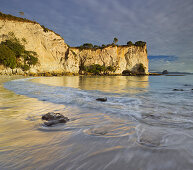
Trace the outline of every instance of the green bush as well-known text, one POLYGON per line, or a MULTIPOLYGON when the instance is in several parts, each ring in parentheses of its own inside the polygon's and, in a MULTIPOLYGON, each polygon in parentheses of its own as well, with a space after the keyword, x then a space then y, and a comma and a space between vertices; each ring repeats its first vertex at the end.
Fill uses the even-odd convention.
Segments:
POLYGON ((5 45, 4 44, 0 44, 0 64, 4 65, 4 66, 12 68, 12 69, 16 67, 17 63, 16 62, 16 57, 13 51, 5 45))
POLYGON ((23 71, 28 71, 30 68, 30 66, 25 64, 21 66, 21 67, 23 71))
POLYGON ((8 35, 9 39, 5 41, 0 43, 0 64, 1 64, 7 67, 13 68, 18 67, 22 68, 24 71, 29 70, 31 65, 34 65, 38 63, 37 53, 32 51, 28 51, 24 49, 26 48, 20 42, 14 35, 11 31, 8 35))
POLYGON ((141 47, 145 46, 146 44, 147 43, 142 41, 139 41, 135 42, 135 45, 141 47))
POLYGON ((44 32, 48 32, 50 30, 43 25, 40 26, 42 27, 44 32))
POLYGON ((111 72, 115 72, 116 68, 112 66, 108 66, 106 69, 106 70, 111 72))
POLYGON ((82 47, 89 48, 93 48, 93 45, 90 43, 86 43, 82 45, 84 46, 82 47))
POLYGON ((124 70, 122 73, 123 76, 128 76, 132 75, 132 72, 129 70, 124 70))
POLYGON ((36 52, 30 51, 25 51, 23 56, 24 60, 24 63, 27 64, 31 66, 32 65, 36 65, 38 62, 38 58, 34 56, 38 55, 37 54, 36 52))
POLYGON ((107 74, 109 72, 115 72, 116 68, 112 66, 107 66, 109 67, 102 66, 98 64, 94 64, 89 66, 84 66, 82 67, 82 71, 84 71, 88 73, 91 73, 96 75, 103 74, 107 74))
POLYGON ((118 42, 118 38, 115 37, 113 41, 114 45, 115 44, 118 42))
POLYGON ((141 74, 145 74, 145 68, 143 64, 141 63, 140 63, 137 69, 138 73, 141 74))
POLYGON ((132 46, 133 45, 132 41, 128 41, 127 44, 128 46, 132 46))
POLYGON ((24 52, 25 51, 25 47, 16 40, 7 40, 1 43, 2 44, 6 46, 13 51, 15 55, 17 58, 21 56, 24 52))

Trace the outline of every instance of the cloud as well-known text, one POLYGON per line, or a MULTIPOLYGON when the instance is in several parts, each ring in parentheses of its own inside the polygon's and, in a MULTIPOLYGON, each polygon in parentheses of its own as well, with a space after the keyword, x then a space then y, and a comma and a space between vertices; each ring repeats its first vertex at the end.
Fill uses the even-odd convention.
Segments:
MULTIPOLYGON (((14 14, 18 13, 19 11, 23 11, 27 18, 36 20, 42 24, 52 29, 61 35, 69 45, 76 46, 88 42, 95 44, 104 44, 111 43, 114 37, 118 38, 120 44, 124 44, 130 40, 134 42, 140 40, 147 42, 148 51, 148 55, 155 56, 161 55, 164 56, 178 56, 179 59, 175 61, 176 67, 193 71, 192 63, 193 53, 193 11, 193 0, 188 0, 184 1, 180 0, 134 0, 72 0, 49 0, 45 1, 33 0, 34 1, 26 0, 7 0, 1 2, 0 10, 14 14), (182 62, 181 64, 177 62, 182 62)), ((156 63, 152 65, 158 65, 157 60, 151 60, 151 61, 156 63)), ((172 64, 167 64, 168 67, 173 68, 172 64)))

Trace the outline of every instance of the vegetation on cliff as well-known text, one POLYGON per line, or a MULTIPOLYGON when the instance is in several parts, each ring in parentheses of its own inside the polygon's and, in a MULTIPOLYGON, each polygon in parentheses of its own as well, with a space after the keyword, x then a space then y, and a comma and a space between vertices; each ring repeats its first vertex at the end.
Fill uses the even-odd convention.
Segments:
POLYGON ((126 76, 137 75, 145 75, 145 67, 142 63, 138 63, 140 64, 137 64, 135 69, 133 70, 124 70, 122 73, 122 75, 126 76))
POLYGON ((144 47, 146 44, 146 42, 140 41, 138 41, 134 43, 131 42, 133 41, 128 41, 126 45, 119 45, 117 44, 118 40, 117 38, 114 38, 113 43, 105 45, 105 44, 100 45, 102 46, 96 45, 94 45, 90 43, 86 43, 80 46, 74 47, 80 49, 80 50, 87 49, 93 50, 98 49, 103 49, 107 47, 113 46, 113 47, 117 46, 118 47, 128 47, 126 46, 130 47, 128 46, 144 47))
POLYGON ((17 17, 9 14, 5 14, 1 12, 0 13, 0 20, 7 20, 11 21, 26 22, 40 25, 42 28, 44 32, 46 32, 50 31, 54 33, 62 38, 61 36, 52 30, 51 30, 47 28, 43 25, 41 25, 35 21, 32 21, 28 19, 20 17, 17 17))
MULTIPOLYGON (((4 65, 6 67, 13 69, 17 67, 20 68, 22 68, 24 71, 29 70, 32 65, 36 65, 38 62, 38 60, 36 52, 30 51, 25 50, 25 47, 20 40, 16 38, 12 32, 10 32, 6 41, 2 41, 0 44, 0 64, 4 65)), ((25 43, 25 39, 22 39, 23 43, 25 43)))
POLYGON ((17 21, 22 22, 27 22, 31 23, 38 24, 37 22, 29 20, 25 18, 18 17, 8 14, 3 14, 1 11, 0 14, 0 19, 3 20, 17 21))
POLYGON ((111 72, 115 72, 116 68, 112 66, 107 66, 107 67, 97 64, 93 64, 88 66, 82 66, 84 67, 80 68, 80 71, 86 73, 86 74, 89 73, 96 75, 101 75, 101 74, 105 75, 110 73, 111 72))

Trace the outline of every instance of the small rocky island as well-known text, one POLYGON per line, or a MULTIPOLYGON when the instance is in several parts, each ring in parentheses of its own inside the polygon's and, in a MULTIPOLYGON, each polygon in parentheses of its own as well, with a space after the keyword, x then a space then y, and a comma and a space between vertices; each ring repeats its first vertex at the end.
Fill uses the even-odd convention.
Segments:
POLYGON ((71 47, 65 43, 62 37, 53 31, 34 21, 31 21, 27 19, 5 14, 0 12, 0 74, 5 74, 10 75, 14 74, 29 75, 41 75, 45 76, 56 75, 76 74, 115 75, 122 75, 122 73, 126 73, 126 75, 143 75, 148 74, 148 63, 146 42, 140 41, 133 43, 129 41, 124 45, 118 45, 117 43, 118 39, 116 38, 109 44, 99 46, 86 43, 77 47, 71 47), (13 56, 5 62, 2 57, 5 52, 7 56, 13 56))

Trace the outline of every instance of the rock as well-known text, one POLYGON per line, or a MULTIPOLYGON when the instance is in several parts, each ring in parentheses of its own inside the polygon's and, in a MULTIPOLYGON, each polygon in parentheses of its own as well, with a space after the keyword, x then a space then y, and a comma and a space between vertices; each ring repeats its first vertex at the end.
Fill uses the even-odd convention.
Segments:
POLYGON ((169 71, 165 70, 161 73, 164 74, 168 74, 168 72, 169 71))
POLYGON ((182 89, 173 89, 173 91, 185 91, 182 89))
POLYGON ((59 113, 49 112, 48 113, 42 116, 42 120, 46 120, 48 122, 44 122, 44 125, 49 126, 51 126, 55 124, 62 123, 67 123, 65 122, 69 121, 69 119, 63 115, 59 113))
POLYGON ((105 98, 98 98, 96 99, 97 101, 106 102, 107 100, 106 96, 105 98))
POLYGON ((128 70, 124 70, 122 73, 123 76, 128 76, 132 75, 132 72, 128 70))
MULTIPOLYGON (((132 46, 125 45, 121 46, 113 45, 108 45, 103 48, 96 48, 86 49, 78 47, 69 47, 64 41, 62 37, 50 30, 33 21, 26 21, 21 18, 17 19, 13 17, 15 19, 11 19, 10 15, 4 19, 0 19, 0 42, 5 40, 9 38, 8 36, 10 32, 15 34, 13 35, 20 40, 25 39, 26 43, 25 44, 26 50, 33 51, 37 53, 38 60, 38 64, 32 67, 29 72, 34 74, 43 73, 50 72, 48 73, 57 72, 61 74, 65 72, 68 73, 78 74, 80 70, 80 66, 89 66, 95 64, 103 65, 116 67, 114 74, 120 74, 127 69, 135 72, 138 68, 138 66, 141 62, 144 66, 145 74, 148 74, 148 68, 147 47, 145 43, 143 46, 132 45, 132 46)), ((0 74, 13 74, 11 69, 5 72, 0 70, 0 74)), ((51 74, 46 74, 49 76, 51 74)))

